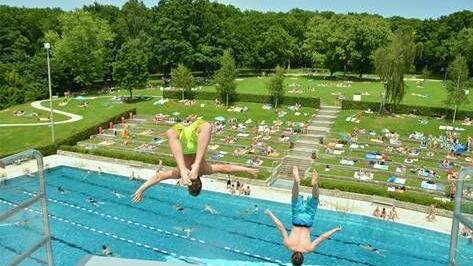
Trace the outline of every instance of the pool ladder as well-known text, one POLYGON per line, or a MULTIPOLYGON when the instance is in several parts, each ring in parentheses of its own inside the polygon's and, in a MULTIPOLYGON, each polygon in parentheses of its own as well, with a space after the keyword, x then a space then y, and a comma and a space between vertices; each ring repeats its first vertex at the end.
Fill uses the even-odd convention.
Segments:
POLYGON ((12 216, 25 210, 34 204, 40 202, 42 208, 43 232, 41 239, 26 250, 22 252, 5 265, 11 266, 18 265, 23 261, 28 258, 40 248, 45 247, 46 249, 47 262, 48 266, 54 266, 52 251, 50 227, 49 227, 47 203, 45 185, 45 180, 43 170, 44 170, 43 163, 43 156, 38 150, 31 149, 10 156, 2 159, 0 159, 0 168, 6 168, 6 166, 17 163, 16 162, 34 158, 37 163, 37 173, 39 177, 39 193, 24 201, 18 204, 14 207, 4 212, 0 213, 0 222, 4 221, 12 216))

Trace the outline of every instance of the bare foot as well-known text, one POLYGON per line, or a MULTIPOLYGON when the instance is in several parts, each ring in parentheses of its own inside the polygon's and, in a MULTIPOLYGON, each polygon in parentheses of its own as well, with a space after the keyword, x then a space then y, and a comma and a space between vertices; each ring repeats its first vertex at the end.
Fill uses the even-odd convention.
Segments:
POLYGON ((317 171, 315 169, 312 175, 311 185, 313 186, 317 184, 318 183, 318 179, 319 175, 317 171))
POLYGON ((300 181, 299 170, 297 166, 293 166, 293 177, 295 182, 300 183, 300 181))
POLYGON ((257 178, 259 171, 259 169, 253 168, 251 168, 248 172, 253 178, 257 178))
POLYGON ((189 173, 189 176, 190 180, 194 180, 198 178, 199 174, 199 165, 193 164, 191 167, 191 169, 189 173))
POLYGON ((187 186, 191 184, 191 182, 189 178, 191 171, 189 169, 185 168, 180 170, 180 177, 179 184, 183 186, 187 186))

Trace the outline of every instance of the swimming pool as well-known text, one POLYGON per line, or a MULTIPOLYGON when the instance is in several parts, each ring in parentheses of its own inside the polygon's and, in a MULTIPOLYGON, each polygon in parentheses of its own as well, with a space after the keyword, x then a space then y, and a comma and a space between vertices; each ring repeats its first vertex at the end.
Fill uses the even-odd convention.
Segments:
MULTIPOLYGON (((264 208, 270 208, 286 226, 290 224, 290 205, 205 191, 197 198, 189 197, 186 190, 175 186, 163 185, 153 187, 145 194, 144 201, 138 205, 132 205, 128 197, 142 182, 130 182, 126 177, 92 172, 72 167, 56 167, 47 172, 47 192, 53 241, 53 249, 56 265, 74 265, 87 254, 101 254, 101 247, 105 244, 119 257, 168 261, 173 260, 198 261, 207 265, 243 265, 286 264, 291 254, 281 244, 281 237, 270 221, 263 213, 264 208), (206 202, 220 213, 213 215, 202 211, 206 202), (97 207, 86 201, 90 196, 103 203, 97 207), (254 204, 259 205, 259 213, 245 212, 253 209, 254 204), (177 212, 175 203, 180 203, 185 210, 177 212), (118 192, 124 196, 119 199, 112 191, 118 192), (57 187, 62 187, 67 193, 59 193, 57 187), (187 236, 186 228, 192 228, 192 232, 187 236)), ((449 240, 448 235, 394 223, 381 221, 367 217, 324 210, 319 210, 312 232, 314 237, 341 223, 343 231, 324 243, 315 253, 306 256, 306 265, 447 265, 449 240), (385 257, 379 256, 358 246, 369 244, 384 251, 385 257)), ((40 224, 30 224, 26 227, 16 226, 0 226, 0 258, 8 258, 23 248, 28 239, 33 239, 36 235, 34 228, 40 224), (24 241, 16 241, 20 236, 24 241)), ((33 178, 24 176, 10 180, 7 186, 0 186, 0 211, 9 208, 37 191, 37 181, 33 178)), ((473 258, 473 252, 464 239, 460 239, 460 249, 466 251, 459 255, 460 262, 464 265, 473 258)), ((31 258, 25 265, 41 265, 41 260, 31 258)), ((36 206, 27 216, 40 215, 34 211, 40 207, 36 206)), ((33 217, 27 217, 31 222, 33 217)))

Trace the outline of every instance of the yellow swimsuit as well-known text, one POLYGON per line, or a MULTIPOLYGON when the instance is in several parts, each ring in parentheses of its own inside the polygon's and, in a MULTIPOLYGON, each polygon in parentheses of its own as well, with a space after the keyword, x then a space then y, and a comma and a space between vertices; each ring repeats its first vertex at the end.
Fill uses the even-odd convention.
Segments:
POLYGON ((179 139, 183 150, 183 154, 188 155, 195 154, 197 149, 197 146, 198 134, 200 131, 200 126, 205 123, 207 122, 199 117, 198 119, 188 126, 184 126, 181 122, 171 127, 177 131, 179 135, 179 139))

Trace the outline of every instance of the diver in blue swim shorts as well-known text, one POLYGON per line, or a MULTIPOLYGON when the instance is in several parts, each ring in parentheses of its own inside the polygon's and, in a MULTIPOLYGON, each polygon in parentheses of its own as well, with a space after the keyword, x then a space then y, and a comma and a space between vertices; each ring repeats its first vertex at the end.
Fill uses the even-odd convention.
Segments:
POLYGON ((303 196, 299 194, 299 186, 300 180, 298 167, 294 165, 293 172, 294 182, 292 190, 292 228, 290 236, 281 222, 269 209, 264 212, 272 219, 282 236, 284 245, 293 252, 291 259, 293 265, 296 266, 302 265, 304 260, 304 253, 312 252, 324 241, 337 232, 341 230, 340 226, 324 233, 313 241, 311 241, 310 232, 318 206, 319 202, 318 173, 315 170, 312 176, 312 195, 305 200, 303 196))

